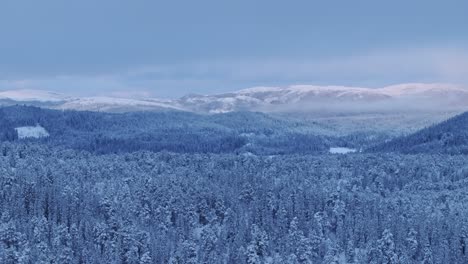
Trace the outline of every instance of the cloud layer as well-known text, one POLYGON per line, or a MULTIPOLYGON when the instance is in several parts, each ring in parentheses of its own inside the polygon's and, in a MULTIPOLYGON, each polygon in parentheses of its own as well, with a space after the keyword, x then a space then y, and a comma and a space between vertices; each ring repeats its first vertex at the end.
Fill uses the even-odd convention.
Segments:
POLYGON ((176 64, 148 65, 120 71, 89 75, 64 75, 56 76, 46 75, 42 76, 0 79, 0 89, 41 89, 69 93, 77 95, 115 95, 129 97, 156 96, 161 97, 178 97, 191 93, 211 94, 226 92, 259 85, 284 85, 302 83, 328 85, 346 85, 372 87, 380 87, 392 84, 406 82, 444 82, 464 84, 468 84, 468 50, 457 48, 425 48, 421 49, 413 49, 369 52, 364 54, 353 54, 342 56, 319 58, 254 58, 226 59, 203 61, 193 61, 176 64))

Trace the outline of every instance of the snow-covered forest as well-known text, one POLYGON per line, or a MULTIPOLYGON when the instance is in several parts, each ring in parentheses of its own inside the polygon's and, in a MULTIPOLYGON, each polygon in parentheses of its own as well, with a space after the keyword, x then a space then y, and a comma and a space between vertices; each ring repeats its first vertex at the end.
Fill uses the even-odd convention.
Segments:
MULTIPOLYGON (((33 107, 1 108, 0 179, 0 263, 250 263, 468 263, 468 158, 461 152, 430 151, 409 153, 397 150, 398 142, 414 143, 411 136, 391 141, 384 135, 354 135, 336 137, 316 134, 311 124, 294 122, 256 113, 234 113, 219 115, 198 115, 179 112, 115 114, 45 110, 33 107), (47 137, 19 138, 15 128, 40 126, 48 133, 47 137), (330 147, 357 148, 359 152, 343 154, 328 154, 330 147)), ((463 144, 467 126, 464 115, 416 134, 412 137, 443 141, 439 144, 427 144, 425 148, 443 148, 447 142, 463 144), (451 135, 456 141, 434 135, 451 135), (444 132, 446 126, 456 129, 444 132)))

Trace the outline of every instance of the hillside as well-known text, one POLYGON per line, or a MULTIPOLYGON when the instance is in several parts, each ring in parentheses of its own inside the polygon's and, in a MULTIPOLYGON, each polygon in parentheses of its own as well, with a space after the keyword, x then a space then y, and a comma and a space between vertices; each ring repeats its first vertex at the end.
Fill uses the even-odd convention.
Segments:
POLYGON ((13 106, 0 108, 0 121, 2 125, 0 132, 0 139, 4 141, 36 141, 62 147, 89 151, 98 154, 130 152, 140 150, 161 151, 165 150, 173 152, 186 153, 246 153, 260 155, 265 155, 311 153, 325 153, 333 146, 356 147, 352 144, 362 145, 355 138, 351 143, 349 138, 320 135, 314 131, 320 129, 319 125, 309 124, 272 117, 262 113, 246 112, 235 112, 223 114, 203 115, 187 112, 175 111, 153 112, 107 113, 82 111, 60 111, 28 106, 13 106), (23 128, 40 126, 48 133, 48 137, 30 138, 18 134, 23 128))
POLYGON ((436 153, 459 154, 468 154, 468 112, 464 113, 449 119, 441 123, 428 127, 408 136, 400 137, 375 147, 370 150, 374 151, 392 152, 413 153, 436 153))

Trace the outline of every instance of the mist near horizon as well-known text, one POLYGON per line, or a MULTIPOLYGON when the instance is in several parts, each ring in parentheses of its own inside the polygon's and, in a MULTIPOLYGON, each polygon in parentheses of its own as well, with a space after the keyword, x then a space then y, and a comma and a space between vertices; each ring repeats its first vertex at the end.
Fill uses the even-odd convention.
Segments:
POLYGON ((151 96, 165 98, 177 98, 189 94, 219 94, 256 86, 283 86, 295 84, 339 85, 365 87, 381 87, 394 84, 411 82, 468 84, 468 38, 466 33, 467 15, 462 11, 468 8, 465 1, 453 0, 442 3, 435 1, 394 1, 387 3, 363 0, 339 4, 299 0, 292 3, 264 1, 239 1, 223 4, 210 0, 203 0, 196 3, 147 1, 117 3, 107 0, 97 2, 89 0, 66 4, 57 0, 35 1, 29 0, 7 1, 0 3, 0 34, 3 40, 0 44, 0 89, 36 89, 53 91, 78 96, 89 96, 119 94, 127 96, 151 96))
POLYGON ((200 0, 193 1, 123 0, 0 0, 0 264, 9 264, 311 264, 468 264, 468 0, 354 0, 350 1, 200 0))

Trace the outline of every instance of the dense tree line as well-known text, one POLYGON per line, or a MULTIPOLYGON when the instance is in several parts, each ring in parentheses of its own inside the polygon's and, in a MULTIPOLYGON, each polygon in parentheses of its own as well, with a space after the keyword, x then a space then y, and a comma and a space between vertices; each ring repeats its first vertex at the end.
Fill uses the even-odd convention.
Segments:
POLYGON ((155 152, 141 151, 130 153, 98 155, 90 152, 25 142, 0 143, 0 263, 11 263, 468 263, 468 221, 468 168, 465 156, 376 154, 255 156, 251 155, 155 152))
POLYGON ((140 150, 159 151, 167 151, 181 153, 242 153, 249 152, 259 155, 299 154, 316 154, 328 152, 330 147, 339 146, 355 147, 370 144, 366 134, 337 137, 316 134, 313 126, 304 123, 276 118, 260 113, 244 112, 210 115, 201 115, 192 113, 172 111, 162 112, 107 113, 70 111, 60 111, 27 106, 0 107, 0 141, 18 141, 15 128, 25 126, 34 126, 38 124, 46 129, 51 136, 40 140, 45 144, 87 151, 99 154, 120 153, 126 153, 140 150))

